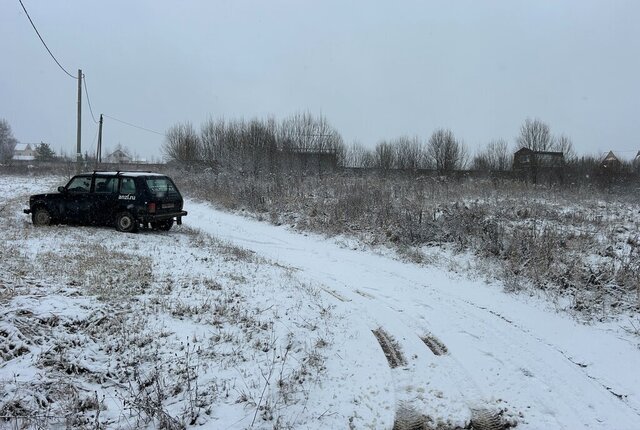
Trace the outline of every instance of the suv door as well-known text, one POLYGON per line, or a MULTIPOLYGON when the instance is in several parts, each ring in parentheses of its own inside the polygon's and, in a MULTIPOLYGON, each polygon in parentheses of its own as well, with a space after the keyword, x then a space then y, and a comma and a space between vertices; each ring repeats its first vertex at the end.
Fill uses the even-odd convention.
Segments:
POLYGON ((118 204, 118 194, 119 178, 115 176, 106 176, 96 175, 94 179, 94 185, 91 198, 91 212, 92 222, 103 224, 107 224, 111 222, 115 219, 115 214, 118 204))
POLYGON ((121 176, 120 179, 117 198, 118 202, 118 210, 128 210, 130 211, 132 207, 136 206, 137 195, 138 193, 137 191, 136 178, 132 177, 121 176))
POLYGON ((72 178, 65 188, 64 199, 63 216, 67 222, 82 223, 88 222, 91 208, 90 194, 92 183, 92 175, 80 175, 72 178))

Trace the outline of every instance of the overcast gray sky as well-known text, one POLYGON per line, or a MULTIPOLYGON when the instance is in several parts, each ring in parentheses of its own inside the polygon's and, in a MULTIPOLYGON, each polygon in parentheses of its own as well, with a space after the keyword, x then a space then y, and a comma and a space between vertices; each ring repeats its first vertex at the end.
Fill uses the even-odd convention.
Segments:
MULTIPOLYGON (((427 137, 438 127, 448 127, 474 151, 496 137, 507 139, 512 146, 523 121, 528 117, 545 120, 554 134, 567 133, 579 154, 594 154, 612 149, 629 158, 640 149, 640 3, 636 0, 514 1, 290 1, 209 0, 205 1, 125 0, 80 1, 22 0, 41 34, 61 65, 75 75, 80 67, 86 76, 93 111, 161 132, 180 121, 190 121, 198 127, 207 117, 246 118, 273 116, 278 119, 302 110, 324 115, 349 144, 356 140, 371 148, 380 140, 405 135, 427 137)), ((75 153, 77 83, 54 64, 26 18, 18 0, 0 1, 0 117, 8 120, 19 142, 49 142, 57 152, 75 153)), ((120 143, 145 158, 160 157, 163 137, 105 118, 103 147, 112 148, 120 143)), ((96 126, 83 99, 83 151, 95 151, 96 126)))

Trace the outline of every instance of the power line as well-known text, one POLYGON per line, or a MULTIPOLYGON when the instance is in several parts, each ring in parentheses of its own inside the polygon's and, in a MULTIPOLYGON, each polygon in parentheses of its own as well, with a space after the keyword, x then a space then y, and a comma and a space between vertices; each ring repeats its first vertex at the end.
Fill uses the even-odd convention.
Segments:
POLYGON ((91 103, 89 97, 86 80, 86 77, 83 72, 82 77, 82 78, 84 82, 84 87, 88 105, 93 120, 97 125, 98 121, 95 118, 94 114, 93 113, 91 103))
POLYGON ((60 63, 53 54, 49 48, 40 34, 21 0, 19 0, 20 3, 32 26, 39 38, 50 55, 59 67, 69 76, 74 79, 78 79, 78 78, 68 72, 60 63))
MULTIPOLYGON (((19 2, 33 28, 47 51, 58 66, 69 76, 74 79, 78 79, 64 68, 56 58, 51 51, 36 27, 27 10, 22 0, 19 0, 19 2)), ((113 120, 132 127, 166 137, 165 134, 121 120, 105 114, 102 115, 113 120)), ((98 123, 93 112, 87 86, 86 77, 83 73, 80 79, 84 80, 84 88, 88 104, 92 119, 96 124, 98 123)))
POLYGON ((113 117, 106 114, 102 114, 106 117, 116 121, 135 128, 139 129, 166 137, 166 134, 164 133, 159 132, 143 127, 123 121, 113 117))
MULTIPOLYGON (((167 136, 165 134, 143 127, 115 118, 106 114, 101 114, 104 116, 111 119, 126 125, 139 129, 156 134, 163 136, 167 136)), ((95 117, 93 112, 92 107, 89 96, 87 83, 86 80, 86 76, 83 72, 82 77, 84 83, 84 87, 88 105, 94 123, 99 124, 95 117)))

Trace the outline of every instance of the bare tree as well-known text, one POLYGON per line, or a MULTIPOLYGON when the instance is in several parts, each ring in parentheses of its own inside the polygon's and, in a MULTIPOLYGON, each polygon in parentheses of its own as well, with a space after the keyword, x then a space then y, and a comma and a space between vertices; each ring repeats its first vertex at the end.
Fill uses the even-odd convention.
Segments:
POLYGON ((553 147, 556 151, 563 152, 565 162, 570 163, 574 163, 577 159, 577 155, 573 147, 573 143, 569 137, 561 133, 554 141, 553 147))
POLYGON ((226 124, 224 119, 214 120, 213 118, 209 118, 201 127, 200 137, 201 147, 201 156, 204 163, 209 166, 214 166, 225 162, 229 162, 229 155, 226 143, 226 124))
POLYGON ((169 129, 163 151, 166 158, 185 164, 191 164, 197 161, 213 167, 240 171, 258 176, 264 173, 276 173, 284 169, 288 170, 305 171, 309 168, 322 169, 345 164, 346 150, 340 135, 323 117, 315 117, 308 113, 294 115, 278 123, 272 118, 265 119, 239 120, 209 119, 203 124, 199 136, 190 123, 178 124, 169 129))
POLYGON ((396 152, 394 146, 386 141, 381 141, 376 145, 375 150, 375 166, 383 170, 388 170, 394 168, 396 163, 396 152))
POLYGON ((511 157, 509 153, 508 143, 503 139, 497 139, 488 143, 486 149, 480 152, 474 157, 473 164, 474 169, 478 170, 495 171, 504 171, 510 169, 511 157))
POLYGON ((323 116, 317 118, 308 112, 295 114, 283 120, 278 130, 278 141, 282 149, 292 149, 300 151, 334 151, 343 146, 343 141, 340 135, 328 122, 323 116))
POLYGON ((264 172, 274 172, 278 169, 277 136, 276 138, 277 128, 274 120, 261 121, 257 119, 252 119, 247 125, 245 132, 245 143, 244 141, 245 151, 246 163, 253 171, 254 175, 264 172))
POLYGON ((0 119, 0 163, 4 163, 8 162, 12 159, 17 141, 13 135, 11 128, 8 122, 4 119, 0 119))
POLYGON ((456 170, 463 168, 466 164, 467 160, 467 151, 463 144, 456 140, 451 130, 445 129, 437 129, 431 136, 427 144, 426 152, 428 157, 430 158, 439 174, 444 175, 449 174, 456 170))
POLYGON ((326 168, 332 168, 337 165, 344 165, 346 152, 343 140, 337 130, 333 128, 323 116, 315 117, 309 112, 295 114, 283 120, 277 131, 277 147, 281 151, 279 156, 281 163, 288 169, 292 169, 303 173, 313 169, 319 172, 326 168))
POLYGON ((335 142, 334 151, 336 155, 336 162, 338 166, 345 166, 347 154, 347 147, 341 137, 340 139, 336 144, 335 142))
POLYGON ((506 140, 502 139, 499 139, 492 141, 488 144, 487 151, 489 155, 494 170, 503 171, 509 170, 511 166, 512 157, 509 150, 509 146, 506 140))
POLYGON ((346 150, 346 154, 344 164, 346 167, 369 168, 374 167, 375 163, 375 159, 374 155, 371 150, 367 149, 358 141, 354 141, 346 150))
POLYGON ((417 169, 423 165, 424 149, 422 143, 418 137, 408 138, 410 137, 403 136, 392 141, 392 143, 396 149, 396 166, 398 169, 413 170, 417 169))
POLYGON ((187 165, 191 165, 201 161, 201 148, 200 139, 193 126, 189 121, 184 123, 172 126, 166 133, 166 140, 163 146, 163 153, 167 159, 187 165))
POLYGON ((553 141, 549 126, 545 123, 538 119, 533 119, 527 118, 525 122, 520 129, 520 135, 516 138, 517 143, 520 148, 527 148, 536 151, 550 151, 553 147, 553 141))

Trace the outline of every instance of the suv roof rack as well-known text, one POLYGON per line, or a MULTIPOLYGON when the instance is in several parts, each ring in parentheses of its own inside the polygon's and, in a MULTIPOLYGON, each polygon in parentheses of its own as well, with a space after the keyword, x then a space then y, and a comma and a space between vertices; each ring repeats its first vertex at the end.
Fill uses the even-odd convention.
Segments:
MULTIPOLYGON (((155 173, 155 172, 148 170, 138 170, 124 171, 118 170, 114 172, 116 173, 114 174, 119 175, 130 173, 155 173)), ((93 174, 100 173, 113 173, 113 171, 107 170, 93 170, 92 172, 93 174)))

